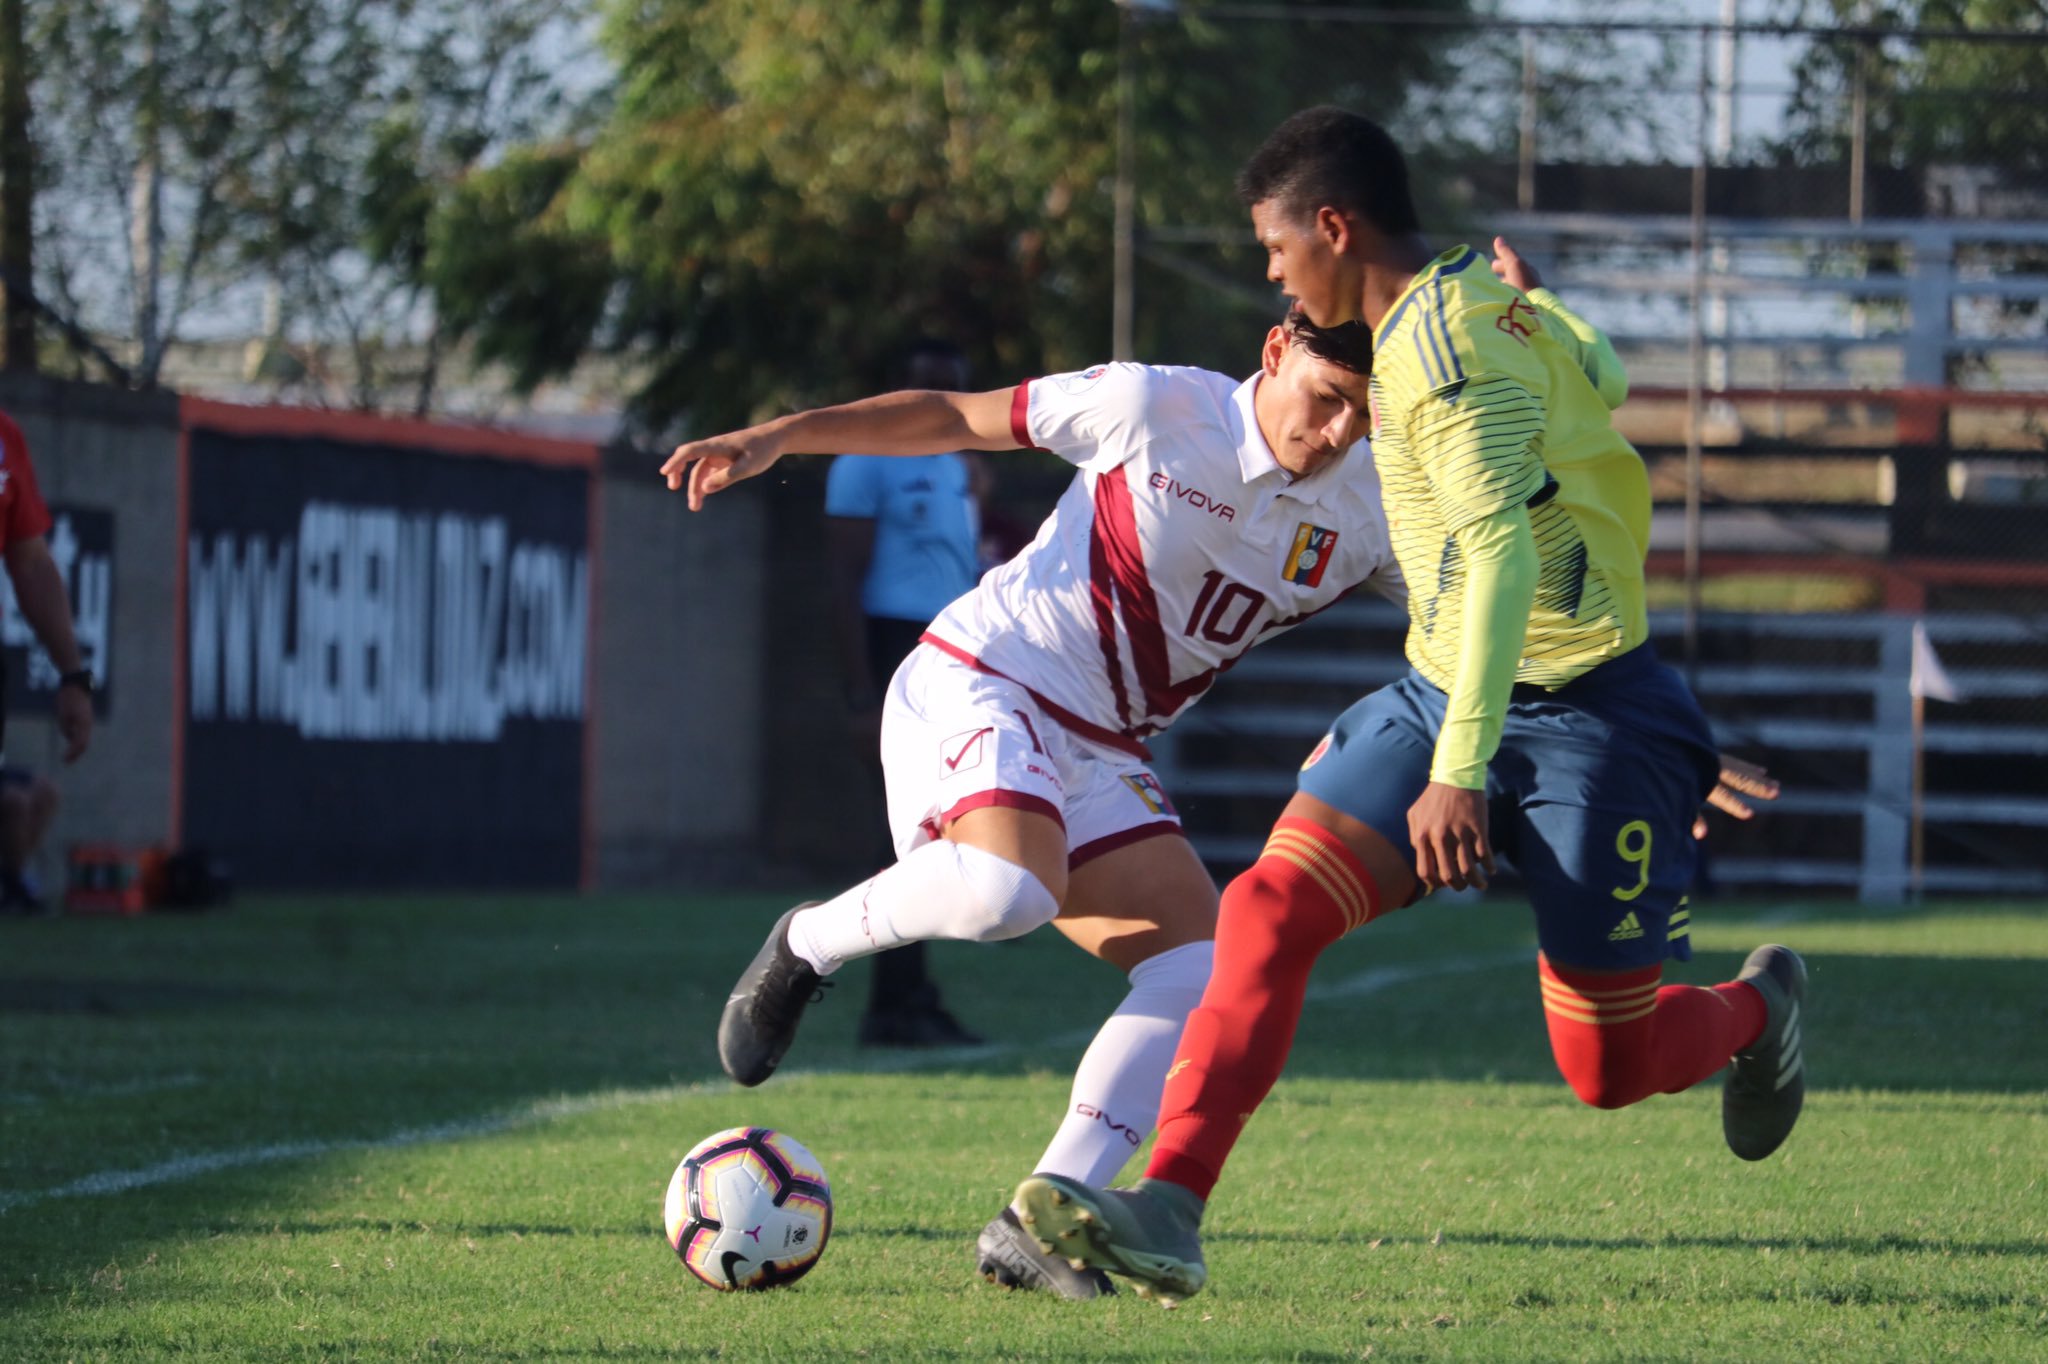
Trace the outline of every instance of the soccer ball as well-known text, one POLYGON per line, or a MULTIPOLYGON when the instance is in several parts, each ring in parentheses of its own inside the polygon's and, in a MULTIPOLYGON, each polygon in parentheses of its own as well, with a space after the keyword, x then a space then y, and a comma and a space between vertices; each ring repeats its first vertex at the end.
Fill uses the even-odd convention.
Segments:
POLYGON ((675 1170, 665 1196, 664 1217, 668 1241, 686 1267, 701 1281, 720 1291, 766 1289, 790 1284, 803 1276, 819 1259, 831 1231, 832 1201, 828 1180, 819 1161, 800 1143, 784 1134, 762 1127, 738 1127, 714 1133, 693 1147, 675 1170))

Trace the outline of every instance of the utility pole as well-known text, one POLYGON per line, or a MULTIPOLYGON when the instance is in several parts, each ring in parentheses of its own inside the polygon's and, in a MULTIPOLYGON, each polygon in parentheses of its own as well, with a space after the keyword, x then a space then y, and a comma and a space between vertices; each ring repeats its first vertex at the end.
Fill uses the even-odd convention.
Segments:
POLYGON ((1538 124, 1538 80, 1535 35, 1532 30, 1524 29, 1520 33, 1522 59, 1517 178, 1517 209, 1523 213, 1534 212, 1536 205, 1535 172, 1536 168, 1538 124))
POLYGON ((1136 24, 1143 18, 1178 14, 1178 0, 1114 0, 1119 24, 1116 76, 1115 175, 1113 190, 1112 297, 1111 359, 1128 360, 1135 357, 1135 261, 1136 239, 1135 209, 1136 115, 1136 24))
POLYGON ((1120 0, 1117 5, 1118 49, 1116 84, 1116 162, 1113 192, 1112 325, 1111 359, 1130 360, 1134 352, 1135 153, 1134 138, 1135 79, 1133 70, 1134 22, 1130 4, 1120 0))
POLYGON ((33 160, 29 129, 31 107, 28 88, 28 63, 24 37, 24 0, 0 0, 0 369, 29 374, 38 368, 33 287, 33 160))
POLYGON ((1691 200, 1691 275, 1688 347, 1689 362, 1684 529, 1684 573, 1685 583, 1683 657, 1688 682, 1697 685, 1700 621, 1702 606, 1701 574, 1703 479, 1703 435, 1707 357, 1704 311, 1707 261, 1707 215, 1710 101, 1710 28, 1698 29, 1697 126, 1691 200))
POLYGON ((134 324, 137 352, 134 370, 145 387, 154 387, 161 362, 160 297, 164 232, 162 157, 165 94, 161 58, 167 16, 165 0, 146 0, 141 13, 143 84, 136 111, 135 130, 138 153, 130 183, 130 243, 134 324))

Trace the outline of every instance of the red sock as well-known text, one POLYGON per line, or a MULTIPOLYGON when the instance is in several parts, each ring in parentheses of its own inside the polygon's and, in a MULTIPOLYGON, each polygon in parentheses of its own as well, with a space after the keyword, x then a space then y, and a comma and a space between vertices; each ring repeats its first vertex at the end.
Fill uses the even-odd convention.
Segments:
POLYGON ((1379 912, 1379 891, 1365 868, 1335 835, 1309 820, 1281 818, 1256 864, 1229 884, 1222 898, 1213 972, 1199 1007, 1190 1015, 1164 1086, 1158 1138, 1145 1175, 1178 1183, 1207 1199, 1244 1125, 1281 1074, 1297 1028, 1311 967, 1323 949, 1379 912))
POLYGON ((1711 987, 1660 986, 1661 965, 1623 973, 1585 971, 1557 966, 1539 955, 1539 973, 1550 1040, 1558 1066, 1577 1095, 1589 1105, 1608 1109, 1628 1106, 1654 1093, 1679 1093, 1726 1065, 1735 1052, 1755 1041, 1766 1024, 1766 1008, 1761 994, 1746 984, 1728 982, 1711 987))

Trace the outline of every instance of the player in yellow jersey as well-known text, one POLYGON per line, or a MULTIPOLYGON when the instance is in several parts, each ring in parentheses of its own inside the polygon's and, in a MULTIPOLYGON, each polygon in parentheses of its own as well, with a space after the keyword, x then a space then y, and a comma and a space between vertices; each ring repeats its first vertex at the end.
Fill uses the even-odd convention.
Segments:
POLYGON ((1017 1191, 1018 1215, 1045 1244, 1173 1299, 1199 1290, 1207 1278, 1196 1227, 1231 1147, 1285 1065, 1314 959, 1342 934, 1437 887, 1486 886, 1497 849, 1515 863, 1536 915, 1539 983, 1553 1052, 1574 1092, 1607 1109, 1687 1088, 1734 1061, 1723 1095, 1724 1138, 1741 1158, 1763 1159, 1788 1135, 1803 1102, 1803 963, 1787 947, 1759 947, 1735 980, 1708 988, 1661 984, 1663 960, 1690 956, 1685 893, 1695 865, 1693 822, 1719 767, 1709 727, 1690 691, 1649 645, 1643 576, 1651 503, 1644 463, 1611 422, 1627 381, 1606 338, 1567 311, 1503 241, 1493 262, 1463 245, 1437 255, 1423 241, 1401 153, 1383 129, 1361 117, 1322 107, 1284 122, 1245 166, 1237 185, 1269 258, 1268 272, 1317 329, 1373 329, 1372 442, 1395 553, 1410 588, 1409 675, 1348 709, 1313 751, 1260 859, 1224 892, 1211 979, 1171 1065, 1147 1176, 1132 1190, 1101 1190, 1037 1175, 1017 1191))

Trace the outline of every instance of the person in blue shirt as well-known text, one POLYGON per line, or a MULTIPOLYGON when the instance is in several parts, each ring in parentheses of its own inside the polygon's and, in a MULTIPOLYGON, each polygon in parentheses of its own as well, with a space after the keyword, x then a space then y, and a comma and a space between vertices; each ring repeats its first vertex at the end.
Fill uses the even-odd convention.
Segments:
MULTIPOLYGON (((828 471, 826 505, 836 641, 842 662, 852 740, 880 786, 877 763, 881 700, 891 676, 936 614, 978 581, 979 518, 976 491, 980 473, 973 455, 959 452, 903 459, 850 453, 835 457, 828 471)), ((924 943, 914 942, 875 957, 869 1001, 860 1023, 859 1041, 870 1046, 972 1045, 981 1041, 944 1009, 927 969, 924 943)), ((916 342, 905 359, 903 387, 964 392, 971 376, 965 354, 949 342, 933 339, 916 342)), ((895 859, 892 848, 878 854, 884 863, 895 859)))

